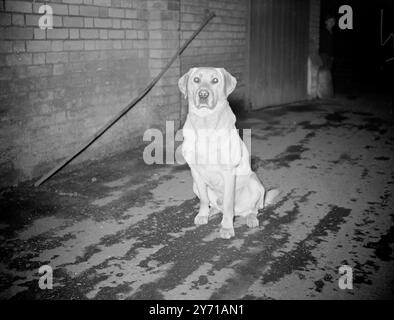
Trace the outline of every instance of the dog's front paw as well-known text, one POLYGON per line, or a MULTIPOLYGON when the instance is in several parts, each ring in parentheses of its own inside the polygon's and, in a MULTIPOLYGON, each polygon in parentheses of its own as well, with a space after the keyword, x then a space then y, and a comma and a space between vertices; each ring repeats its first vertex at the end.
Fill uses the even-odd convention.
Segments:
POLYGON ((208 222, 208 216, 206 215, 197 215, 194 220, 194 222, 196 225, 200 225, 207 224, 208 222))
POLYGON ((234 237, 235 233, 234 232, 234 228, 223 228, 223 226, 220 230, 220 234, 221 238, 226 239, 231 239, 229 238, 234 237))
POLYGON ((259 226, 259 220, 257 219, 257 215, 255 214, 248 214, 250 215, 246 216, 246 223, 249 228, 255 228, 259 226))

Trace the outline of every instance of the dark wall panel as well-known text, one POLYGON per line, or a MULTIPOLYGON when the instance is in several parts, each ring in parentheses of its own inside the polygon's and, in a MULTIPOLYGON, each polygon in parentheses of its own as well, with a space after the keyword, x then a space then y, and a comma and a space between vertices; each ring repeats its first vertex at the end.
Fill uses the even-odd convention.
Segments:
POLYGON ((285 103, 305 99, 307 95, 307 63, 309 36, 309 0, 251 0, 250 56, 250 99, 254 109, 266 106, 285 103))

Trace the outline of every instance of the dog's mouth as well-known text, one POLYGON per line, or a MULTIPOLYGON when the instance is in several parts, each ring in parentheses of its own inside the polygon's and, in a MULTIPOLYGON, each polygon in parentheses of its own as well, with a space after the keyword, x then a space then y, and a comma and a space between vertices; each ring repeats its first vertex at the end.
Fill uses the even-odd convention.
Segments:
POLYGON ((212 109, 212 107, 209 102, 209 99, 207 98, 203 98, 199 97, 198 99, 198 103, 197 107, 200 108, 205 108, 212 109))

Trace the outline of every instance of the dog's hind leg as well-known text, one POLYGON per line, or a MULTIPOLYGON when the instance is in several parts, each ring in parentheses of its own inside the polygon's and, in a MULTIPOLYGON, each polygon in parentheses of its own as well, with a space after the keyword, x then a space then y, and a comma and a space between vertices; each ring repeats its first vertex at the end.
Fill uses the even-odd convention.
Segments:
POLYGON ((255 190, 255 195, 253 200, 252 198, 250 202, 253 204, 253 208, 252 206, 251 211, 245 218, 246 218, 246 223, 249 228, 255 228, 259 226, 259 221, 257 218, 258 211, 260 200, 263 195, 257 190, 255 190))
POLYGON ((249 228, 255 228, 259 226, 259 220, 257 218, 257 214, 255 213, 250 213, 250 214, 246 216, 246 223, 249 228))
POLYGON ((263 207, 268 206, 274 203, 274 199, 281 193, 278 189, 270 189, 272 190, 268 190, 265 194, 264 201, 262 202, 263 204, 264 205, 260 208, 265 208, 263 207))
POLYGON ((238 215, 245 217, 247 226, 250 228, 254 228, 259 226, 259 220, 257 219, 258 211, 261 201, 263 201, 265 189, 264 188, 256 176, 252 175, 246 186, 238 191, 236 196, 237 202, 235 206, 238 212, 238 215))

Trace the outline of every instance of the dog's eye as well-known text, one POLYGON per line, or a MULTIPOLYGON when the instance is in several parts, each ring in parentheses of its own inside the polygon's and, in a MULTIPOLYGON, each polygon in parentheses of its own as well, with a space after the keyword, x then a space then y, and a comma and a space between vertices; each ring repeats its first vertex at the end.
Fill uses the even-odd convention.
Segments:
POLYGON ((216 84, 217 82, 218 84, 218 79, 217 78, 213 78, 212 81, 212 83, 216 84))
POLYGON ((196 83, 199 83, 200 82, 200 78, 196 77, 192 80, 196 83))

